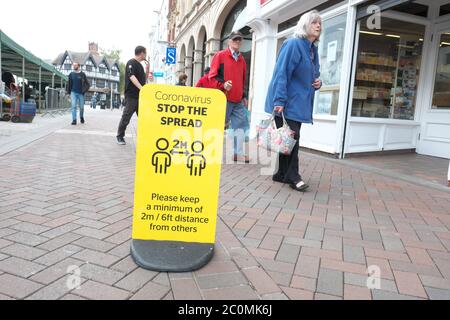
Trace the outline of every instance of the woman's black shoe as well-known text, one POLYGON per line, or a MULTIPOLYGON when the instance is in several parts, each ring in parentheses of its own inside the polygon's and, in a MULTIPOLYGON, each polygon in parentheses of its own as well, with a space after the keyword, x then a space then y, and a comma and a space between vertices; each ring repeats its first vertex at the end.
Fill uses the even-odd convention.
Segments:
POLYGON ((273 176, 272 179, 274 182, 285 183, 284 179, 280 178, 277 176, 273 176))
POLYGON ((302 181, 301 181, 296 184, 290 184, 290 187, 295 190, 302 192, 307 190, 309 187, 309 185, 308 185, 302 181))

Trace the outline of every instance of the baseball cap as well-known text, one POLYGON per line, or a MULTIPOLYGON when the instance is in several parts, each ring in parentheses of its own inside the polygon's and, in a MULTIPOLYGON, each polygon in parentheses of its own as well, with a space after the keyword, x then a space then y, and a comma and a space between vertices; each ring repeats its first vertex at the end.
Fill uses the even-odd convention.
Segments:
POLYGON ((238 38, 239 38, 243 39, 243 34, 241 32, 237 31, 232 31, 234 32, 231 32, 228 38, 232 40, 234 40, 238 38))

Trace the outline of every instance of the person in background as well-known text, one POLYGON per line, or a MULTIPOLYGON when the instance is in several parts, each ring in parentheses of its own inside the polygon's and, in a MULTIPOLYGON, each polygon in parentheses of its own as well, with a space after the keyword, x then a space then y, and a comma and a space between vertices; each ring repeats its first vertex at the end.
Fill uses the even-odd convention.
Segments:
POLYGON ((10 89, 11 89, 11 84, 15 85, 15 80, 14 76, 11 72, 7 71, 6 71, 2 73, 2 80, 5 84, 5 88, 10 89))
POLYGON ((266 98, 265 109, 266 113, 276 113, 275 120, 278 128, 282 126, 283 122, 281 113, 283 113, 289 126, 295 133, 296 144, 290 155, 279 154, 278 163, 278 171, 273 177, 273 181, 289 184, 291 188, 300 191, 304 191, 309 187, 303 180, 299 172, 299 146, 300 130, 303 123, 312 123, 312 119, 315 91, 321 88, 319 56, 317 46, 322 30, 322 20, 317 10, 313 10, 302 15, 298 23, 294 36, 284 42, 280 51, 266 98))
POLYGON ((215 81, 211 81, 209 78, 210 67, 206 67, 208 68, 205 68, 203 77, 199 79, 199 80, 196 85, 196 87, 209 88, 214 88, 215 86, 215 81))
POLYGON ((85 73, 81 71, 80 65, 77 63, 73 63, 73 69, 74 71, 70 73, 69 78, 67 89, 67 93, 71 96, 72 116, 72 125, 77 125, 77 105, 79 105, 80 111, 80 121, 83 125, 85 123, 84 116, 84 105, 85 101, 84 94, 89 90, 90 86, 85 73))
POLYGON ((97 92, 95 92, 92 97, 91 100, 91 108, 96 109, 97 99, 97 92))
POLYGON ((248 125, 248 120, 244 104, 244 88, 246 80, 246 73, 247 67, 246 62, 243 56, 239 51, 243 41, 243 34, 237 31, 233 31, 228 38, 228 48, 224 50, 217 52, 212 59, 211 69, 209 74, 209 78, 214 84, 214 88, 222 90, 226 95, 227 99, 226 120, 225 127, 230 122, 233 130, 234 162, 241 161, 247 163, 251 161, 244 151, 245 135, 245 130, 248 125))
POLYGON ((180 86, 186 86, 186 84, 188 77, 186 74, 183 73, 179 75, 179 80, 177 84, 175 85, 180 86))
POLYGON ((124 138, 126 129, 134 113, 138 115, 139 97, 140 90, 146 83, 146 78, 145 71, 141 63, 146 59, 147 52, 145 47, 139 45, 135 50, 135 57, 127 62, 125 73, 125 98, 124 103, 125 105, 121 120, 119 124, 117 136, 117 143, 120 145, 125 145, 126 143, 124 138))

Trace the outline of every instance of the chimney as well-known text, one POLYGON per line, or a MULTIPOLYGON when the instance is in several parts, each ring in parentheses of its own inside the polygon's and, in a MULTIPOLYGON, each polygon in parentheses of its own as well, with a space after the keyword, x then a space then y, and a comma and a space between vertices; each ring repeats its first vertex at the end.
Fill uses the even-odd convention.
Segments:
POLYGON ((98 53, 98 43, 93 42, 89 42, 89 51, 94 53, 98 53))

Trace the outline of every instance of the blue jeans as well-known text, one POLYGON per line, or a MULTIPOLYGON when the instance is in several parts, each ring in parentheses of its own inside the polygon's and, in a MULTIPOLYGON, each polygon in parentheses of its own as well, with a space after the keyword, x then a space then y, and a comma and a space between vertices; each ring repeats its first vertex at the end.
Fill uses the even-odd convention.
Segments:
POLYGON ((73 92, 71 94, 71 101, 72 117, 73 121, 76 121, 77 119, 77 104, 79 104, 80 110, 80 118, 84 118, 84 94, 81 94, 73 92))
POLYGON ((226 125, 231 121, 231 129, 233 129, 233 138, 234 154, 240 156, 244 155, 245 130, 246 130, 248 126, 248 122, 246 110, 242 102, 240 103, 227 102, 226 117, 226 125))

